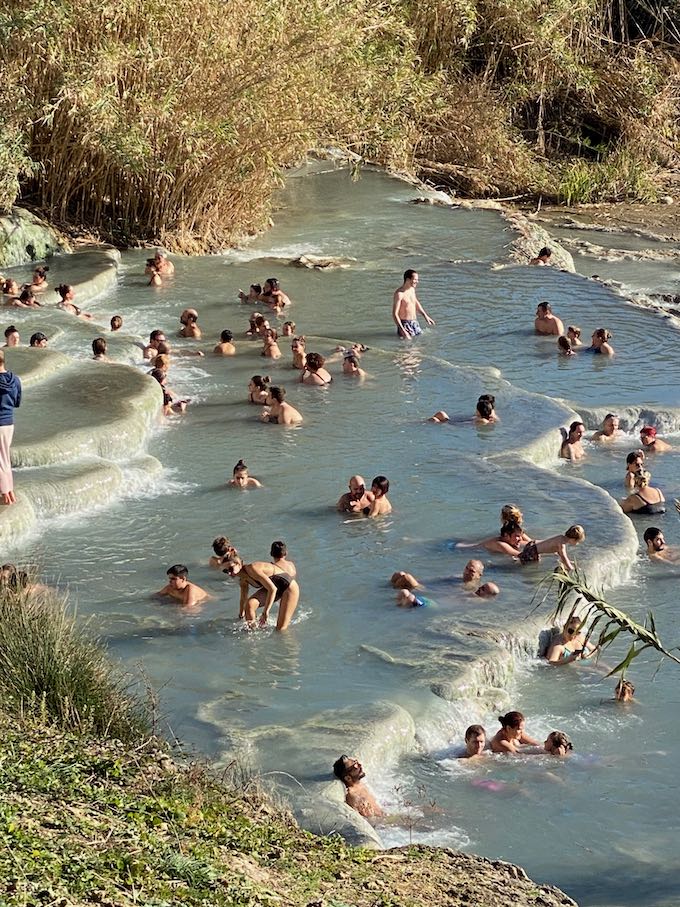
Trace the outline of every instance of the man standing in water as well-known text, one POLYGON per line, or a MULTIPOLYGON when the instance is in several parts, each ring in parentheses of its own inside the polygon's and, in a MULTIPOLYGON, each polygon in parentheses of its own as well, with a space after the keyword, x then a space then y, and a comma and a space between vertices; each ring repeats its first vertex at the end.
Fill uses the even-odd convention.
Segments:
POLYGON ((435 321, 427 314, 416 296, 416 290, 419 280, 419 275, 415 270, 409 269, 404 272, 402 286, 397 289, 394 294, 392 315, 396 325, 399 337, 408 340, 421 334, 422 330, 417 317, 419 313, 424 317, 428 325, 435 325, 435 321))
POLYGON ((2 504, 7 505, 15 503, 16 499, 13 488, 13 477, 11 467, 10 451, 14 430, 14 409, 20 405, 22 388, 20 379, 11 372, 6 370, 4 351, 0 349, 0 494, 2 498, 2 504))
POLYGON ((360 782, 366 776, 360 761, 343 754, 333 765, 334 774, 344 785, 346 790, 345 801, 347 805, 354 809, 365 818, 383 817, 383 811, 366 785, 360 782))

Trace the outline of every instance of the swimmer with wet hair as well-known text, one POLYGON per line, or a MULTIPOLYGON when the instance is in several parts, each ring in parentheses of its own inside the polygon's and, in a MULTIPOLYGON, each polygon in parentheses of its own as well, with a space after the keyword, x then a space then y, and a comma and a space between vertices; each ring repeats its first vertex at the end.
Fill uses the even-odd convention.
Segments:
POLYGON ((545 266, 549 264, 552 253, 551 249, 547 247, 542 247, 535 258, 530 259, 529 264, 535 266, 545 266))
POLYGON ((123 320, 122 316, 118 315, 114 315, 110 320, 110 328, 113 333, 121 329, 123 325, 123 320))
POLYGON ((573 350, 583 345, 581 338, 582 331, 580 327, 572 325, 567 327, 566 336, 573 350))
POLYGON ((571 343, 567 337, 563 335, 559 336, 557 341, 558 353, 563 356, 570 357, 575 355, 574 350, 571 343))
POLYGON ((213 352, 215 355, 222 356, 232 356, 236 354, 236 348, 232 341, 233 339, 233 332, 225 328, 220 335, 220 342, 214 347, 213 352))
POLYGON ((155 368, 148 374, 160 384, 163 394, 163 415, 168 416, 175 414, 184 414, 187 406, 190 401, 186 399, 176 401, 173 392, 166 386, 167 374, 163 369, 155 368))
POLYGON ((670 563, 676 563, 680 562, 680 549, 676 547, 671 547, 667 545, 662 531, 656 527, 650 527, 645 530, 643 539, 647 547, 647 553, 651 561, 670 563))
POLYGON ((546 302, 542 302, 537 305, 534 325, 536 334, 544 336, 559 336, 564 334, 564 326, 562 321, 553 312, 550 303, 546 302))
POLYGON ((152 258, 146 261, 145 273, 150 275, 153 271, 157 271, 163 277, 169 277, 174 275, 175 269, 174 264, 169 259, 167 253, 162 250, 157 250, 152 258))
POLYGON ((5 329, 4 334, 6 342, 4 346, 9 348, 20 346, 20 334, 18 330, 14 325, 11 325, 5 329))
POLYGON ((143 357, 146 359, 154 359, 159 351, 160 344, 166 342, 166 337, 165 332, 159 329, 150 331, 149 340, 143 351, 143 357))
POLYGON ((371 518, 387 515, 392 512, 392 506, 387 497, 390 485, 389 480, 384 476, 380 475, 375 477, 372 482, 371 491, 374 497, 372 502, 361 511, 364 516, 371 518))
POLYGON ((512 711, 498 718, 501 728, 490 742, 491 750, 495 753, 507 755, 516 755, 521 754, 520 745, 527 745, 535 747, 540 746, 539 742, 525 733, 525 717, 520 711, 512 711))
POLYGON ((484 582, 474 593, 474 595, 481 598, 491 598, 500 594, 500 588, 495 582, 484 582))
POLYGON ((253 404, 260 405, 266 404, 267 397, 269 389, 269 385, 271 380, 269 376, 254 375, 250 380, 248 387, 249 396, 248 401, 253 404))
POLYGON ((291 343, 292 359, 292 367, 299 370, 304 370, 306 365, 306 339, 304 335, 299 337, 295 337, 291 343))
POLYGON ((295 322, 289 320, 284 323, 282 327, 282 336, 287 337, 293 337, 296 332, 296 326, 295 322))
POLYGON ((356 378, 363 379, 366 377, 366 371, 360 367, 359 358, 353 353, 347 353, 343 356, 342 369, 343 375, 356 378))
POLYGON ((632 701, 634 697, 635 689, 634 685, 629 681, 623 678, 621 678, 618 682, 615 689, 615 701, 625 703, 632 701))
POLYGON ((583 423, 579 421, 575 421, 570 424, 568 432, 561 428, 563 438, 559 453, 559 457, 573 461, 583 459, 585 455, 581 440, 585 432, 585 427, 583 423))
POLYGON ((188 578, 189 573, 187 566, 180 564, 172 565, 166 572, 169 582, 155 594, 159 597, 170 597, 179 602, 182 606, 190 607, 213 597, 196 584, 190 582, 188 578))
POLYGON ((405 571, 397 571, 391 575, 390 581, 391 585, 396 589, 412 590, 422 588, 422 584, 416 579, 414 575, 405 571))
POLYGON ((486 747, 486 732, 483 726, 475 724, 468 727, 465 732, 465 751, 460 754, 459 758, 475 758, 484 754, 486 747))
POLYGON ((546 654, 546 659, 552 666, 561 666, 591 657, 599 651, 599 647, 594 645, 587 639, 587 635, 581 631, 583 627, 583 621, 577 614, 571 614, 565 623, 560 633, 555 636, 550 645, 546 654))
POLYGON ((9 305, 20 308, 30 308, 41 307, 41 303, 39 302, 30 288, 23 288, 20 292, 17 298, 10 299, 9 305))
POLYGON ((482 395, 478 400, 476 406, 476 412, 473 421, 478 425, 487 425, 499 421, 498 417, 495 411, 495 398, 490 395, 482 395))
POLYGON ((233 469, 233 477, 227 484, 232 487, 241 488, 262 488, 262 483, 257 479, 249 475, 247 467, 244 461, 240 459, 233 469))
POLYGON ((551 731, 544 743, 544 752, 557 757, 563 758, 573 751, 573 745, 565 733, 558 731, 551 731))
POLYGON ((13 297, 18 297, 21 291, 21 288, 16 280, 12 278, 7 278, 1 282, 1 291, 3 295, 13 297))
POLYGON ((273 565, 279 568, 293 578, 297 578, 297 569, 293 561, 288 558, 288 551, 285 542, 277 540, 271 543, 270 551, 270 555, 273 565))
POLYGON ((278 342, 278 333, 276 329, 272 328, 268 328, 265 332, 263 339, 263 348, 261 354, 264 357, 276 360, 280 359, 282 355, 278 342))
POLYGON ((75 291, 71 285, 61 284, 55 288, 55 292, 60 296, 60 300, 57 304, 58 307, 67 312, 83 319, 91 319, 92 315, 82 310, 74 303, 75 295, 75 291))
POLYGON ((246 294, 241 290, 239 290, 238 295, 241 303, 257 303, 259 300, 262 292, 262 288, 260 284, 251 284, 248 293, 246 294))
POLYGON ((645 453, 649 454, 669 451, 673 449, 671 445, 657 436, 657 428, 647 425, 640 430, 640 439, 645 453))
POLYGON ((623 431, 619 428, 620 422, 619 416, 613 413, 608 413, 604 418, 601 429, 592 436, 590 440, 594 442, 607 443, 615 441, 623 436, 623 431))
POLYGON ((631 489, 635 486, 635 476, 644 467, 645 453, 643 450, 638 450, 628 453, 626 460, 626 472, 624 476, 624 484, 626 488, 631 489))
POLYGON ((581 525, 572 525, 562 534, 542 540, 531 541, 525 545, 518 557, 521 564, 525 565, 539 562, 542 555, 549 554, 556 554, 567 572, 572 571, 574 567, 567 554, 567 547, 578 545, 586 539, 586 533, 581 525))
POLYGON ((586 351, 591 353, 604 355, 610 357, 614 355, 614 349, 608 342, 613 336, 606 328, 599 328, 594 331, 591 338, 591 345, 586 351))
POLYGON ((187 339, 202 339, 202 332, 198 324, 198 312, 192 308, 183 310, 180 316, 180 322, 182 326, 177 335, 187 339))
POLYGON ((41 291, 47 288, 48 284, 47 275, 50 269, 49 266, 39 266, 34 270, 31 284, 30 285, 30 289, 34 291, 41 291))
POLYGON ((332 377, 325 367, 325 358, 319 353, 311 352, 307 354, 304 370, 301 373, 299 381, 305 385, 323 387, 328 386, 332 381, 332 377))
POLYGON ((334 774, 343 784, 345 788, 345 803, 366 819, 381 817, 385 814, 366 785, 361 783, 365 775, 363 767, 359 761, 346 755, 342 755, 333 765, 334 774))
POLYGON ((92 343, 93 359, 96 360, 103 361, 107 361, 107 342, 105 338, 101 337, 93 339, 92 343))
POLYGON ((41 332, 35 332, 31 337, 29 341, 29 346, 33 348, 46 348, 48 344, 48 339, 46 335, 41 332))
POLYGON ((226 561, 232 557, 237 556, 238 552, 227 537, 221 536, 213 540, 212 546, 214 554, 209 558, 209 566, 215 568, 221 568, 226 561))
POLYGON ((281 288, 277 278, 271 277, 266 280, 260 295, 260 300, 264 302, 279 313, 282 309, 291 304, 291 300, 281 288))
POLYGON ((501 526, 500 532, 498 536, 471 543, 463 542, 457 542, 456 548, 467 548, 484 547, 488 552, 503 554, 513 557, 518 557, 520 553, 520 546, 522 542, 524 534, 523 530, 520 524, 513 520, 509 520, 501 526))
POLYGON ((294 407, 285 400, 286 393, 285 388, 277 386, 272 386, 269 389, 266 399, 266 407, 260 416, 260 420, 271 424, 286 425, 293 425, 301 423, 303 420, 302 414, 294 407))

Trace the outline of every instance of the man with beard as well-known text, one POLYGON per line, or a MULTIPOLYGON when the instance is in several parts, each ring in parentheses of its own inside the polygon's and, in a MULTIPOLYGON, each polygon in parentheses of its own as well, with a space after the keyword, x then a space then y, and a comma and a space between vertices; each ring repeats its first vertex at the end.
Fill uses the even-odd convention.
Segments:
POLYGON ((365 775, 362 764, 356 759, 343 754, 334 764, 333 769, 335 775, 344 785, 346 790, 345 803, 366 818, 374 818, 383 816, 383 811, 370 791, 365 784, 361 783, 365 775))

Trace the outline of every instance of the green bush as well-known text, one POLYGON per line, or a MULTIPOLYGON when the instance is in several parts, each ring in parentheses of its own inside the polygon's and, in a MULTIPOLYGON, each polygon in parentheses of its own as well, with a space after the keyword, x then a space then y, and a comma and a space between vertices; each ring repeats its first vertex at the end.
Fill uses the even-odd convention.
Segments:
POLYGON ((141 698, 130 691, 130 679, 111 664, 103 647, 71 615, 63 598, 51 590, 13 591, 4 586, 0 588, 0 695, 5 711, 15 715, 28 714, 66 729, 129 742, 150 734, 149 714, 141 698))

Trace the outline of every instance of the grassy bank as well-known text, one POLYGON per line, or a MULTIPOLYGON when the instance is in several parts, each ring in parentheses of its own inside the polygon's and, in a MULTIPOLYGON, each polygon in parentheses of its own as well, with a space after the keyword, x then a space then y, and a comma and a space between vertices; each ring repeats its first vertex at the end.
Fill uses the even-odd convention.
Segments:
POLYGON ((311 148, 338 145, 364 158, 421 175, 464 194, 498 196, 521 194, 571 202, 655 197, 662 168, 677 166, 679 0, 658 6, 609 0, 512 0, 401 0, 328 2, 324 0, 233 0, 226 16, 222 0, 27 0, 23 4, 0 0, 0 27, 5 63, 0 105, 0 205, 6 208, 18 198, 37 207, 55 222, 96 231, 119 242, 150 240, 190 252, 214 248, 266 224, 281 168, 296 162, 311 148))
POLYGON ((253 779, 218 777, 203 766, 174 762, 165 743, 152 735, 143 701, 130 693, 127 679, 107 661, 105 653, 69 615, 65 601, 47 588, 13 592, 5 582, 0 588, 0 869, 0 903, 6 907, 98 905, 105 907, 187 905, 218 907, 430 907, 474 905, 485 907, 573 904, 560 893, 531 882, 518 868, 444 850, 418 847, 382 853, 348 847, 338 838, 318 838, 300 829, 289 814, 274 805, 253 779))

